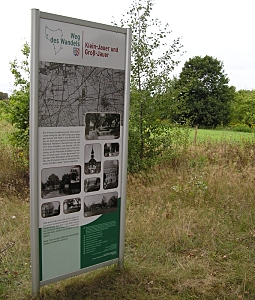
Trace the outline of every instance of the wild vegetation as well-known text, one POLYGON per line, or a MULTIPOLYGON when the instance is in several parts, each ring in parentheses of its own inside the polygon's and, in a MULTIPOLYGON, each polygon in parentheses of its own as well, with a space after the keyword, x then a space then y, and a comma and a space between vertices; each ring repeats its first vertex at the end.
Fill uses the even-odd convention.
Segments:
POLYGON ((30 88, 29 73, 30 75, 29 67, 29 63, 30 47, 26 42, 22 47, 21 51, 23 55, 23 60, 18 62, 17 58, 10 62, 10 70, 14 77, 14 84, 15 88, 11 95, 8 99, 4 99, 4 101, 0 101, 0 116, 6 120, 14 126, 14 130, 10 133, 9 139, 12 143, 14 145, 20 148, 28 158, 29 128, 29 96, 30 88))
MULTIPOLYGON (((190 59, 186 64, 180 77, 171 78, 170 75, 182 52, 180 38, 167 45, 164 40, 172 33, 156 19, 151 18, 153 0, 135 0, 127 14, 120 22, 120 26, 128 26, 133 29, 129 149, 125 259, 124 270, 119 270, 117 266, 108 267, 69 279, 41 288, 39 299, 208 299, 255 299, 255 226, 255 204, 254 200, 255 180, 254 91, 237 91, 228 85, 228 79, 224 71, 222 62, 209 56, 190 59), (162 49, 167 50, 157 58, 152 54, 162 49), (199 125, 195 132, 191 125, 199 125), (199 129, 209 126, 210 130, 199 129)), ((30 245, 29 236, 29 180, 28 157, 29 115, 29 44, 23 46, 24 61, 13 60, 10 71, 14 74, 16 88, 10 96, 0 92, 0 191, 1 216, 0 221, 0 299, 31 299, 30 245)))
MULTIPOLYGON (((255 211, 254 193, 255 161, 254 142, 250 140, 234 141, 218 141, 209 138, 198 144, 191 143, 184 153, 152 168, 149 172, 128 175, 125 262, 124 270, 118 270, 117 266, 108 267, 41 288, 40 299, 192 299, 255 299, 254 274, 255 260, 255 233, 254 229, 255 211)), ((1 183, 0 202, 1 206, 0 265, 0 299, 31 299, 30 249, 29 242, 29 204, 27 178, 27 166, 19 152, 8 150, 5 137, 1 133, 1 166, 0 173, 1 183)))
POLYGON ((179 110, 175 116, 175 119, 179 120, 181 116, 189 119, 193 125, 195 125, 215 127, 220 124, 228 124, 229 122, 230 109, 231 103, 234 98, 234 87, 228 87, 229 80, 223 69, 223 63, 216 59, 210 56, 201 57, 197 56, 186 61, 182 70, 177 84, 179 92, 175 100, 179 105, 179 110))
MULTIPOLYGON (((253 132, 255 121, 254 103, 255 92, 247 90, 235 91, 235 87, 229 85, 229 79, 224 70, 224 63, 218 59, 207 55, 203 57, 197 56, 189 59, 184 65, 179 77, 172 77, 171 73, 178 64, 183 51, 183 46, 180 38, 173 39, 168 24, 163 25, 159 19, 153 17, 154 0, 134 0, 127 12, 122 17, 119 22, 115 21, 114 25, 132 28, 131 61, 131 86, 129 130, 128 171, 134 174, 176 155, 172 145, 176 144, 182 146, 187 136, 189 125, 196 125, 201 128, 231 127, 232 131, 253 132)), ((10 64, 10 69, 14 77, 14 92, 9 96, 5 93, 0 93, 0 112, 14 127, 11 138, 12 143, 22 149, 23 154, 28 156, 29 126, 29 61, 30 47, 26 42, 22 48, 23 60, 19 61, 15 58, 10 64)))

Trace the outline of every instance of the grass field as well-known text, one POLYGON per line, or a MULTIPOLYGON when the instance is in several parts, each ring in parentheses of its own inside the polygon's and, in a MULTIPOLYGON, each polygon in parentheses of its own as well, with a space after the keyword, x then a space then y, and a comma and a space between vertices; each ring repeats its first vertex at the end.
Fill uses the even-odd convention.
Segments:
MULTIPOLYGON (((191 144, 185 156, 174 159, 162 165, 157 166, 149 172, 128 176, 125 257, 125 269, 120 271, 115 265, 43 287, 39 299, 79 299, 102 299, 107 300, 132 299, 213 299, 255 299, 255 183, 255 145, 251 140, 240 143, 217 139, 217 143, 210 142, 191 144)), ((0 191, 0 205, 1 209, 0 226, 0 299, 31 299, 31 288, 29 230, 29 209, 28 190, 23 188, 21 192, 15 182, 0 191)), ((4 176, 12 164, 12 178, 16 172, 17 177, 21 177, 19 171, 23 162, 18 160, 19 156, 11 156, 8 151, 4 155, 2 143, 0 151, 0 180, 5 181, 4 176), (11 162, 17 160, 16 165, 11 162)), ((197 138, 201 134, 203 130, 199 130, 197 138)), ((210 131, 206 131, 206 137, 210 131)), ((212 141, 212 137, 206 141, 212 141)))
MULTIPOLYGON (((197 134, 196 141, 197 143, 212 142, 221 142, 219 143, 226 142, 236 142, 251 141, 255 141, 255 133, 239 132, 227 130, 216 130, 202 129, 198 129, 197 134)), ((195 129, 192 129, 190 133, 190 138, 192 142, 194 141, 195 137, 195 129)))

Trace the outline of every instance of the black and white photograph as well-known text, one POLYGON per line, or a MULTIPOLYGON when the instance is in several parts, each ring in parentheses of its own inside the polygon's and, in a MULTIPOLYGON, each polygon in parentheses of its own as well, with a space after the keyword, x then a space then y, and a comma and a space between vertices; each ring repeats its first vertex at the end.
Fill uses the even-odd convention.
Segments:
POLYGON ((59 197, 68 195, 77 194, 81 192, 81 165, 75 165, 73 166, 58 167, 48 168, 42 169, 41 174, 41 197, 44 199, 59 197))
POLYGON ((43 203, 41 206, 41 214, 42 218, 46 218, 50 217, 57 216, 60 214, 60 202, 58 201, 53 201, 51 202, 43 203))
POLYGON ((119 172, 119 161, 117 160, 108 160, 104 162, 103 171, 103 188, 106 189, 118 188, 119 172))
POLYGON ((96 144, 89 144, 85 145, 84 152, 84 163, 85 161, 84 168, 84 173, 87 174, 97 174, 101 172, 101 145, 98 143, 94 143, 96 144))
POLYGON ((114 113, 87 113, 85 116, 85 139, 88 140, 101 140, 118 139, 120 136, 120 114, 114 113))
POLYGON ((112 192, 110 193, 100 194, 96 195, 86 196, 84 199, 84 216, 87 217, 114 212, 118 209, 118 193, 116 192, 112 192))
POLYGON ((81 210, 81 199, 79 198, 70 198, 72 199, 68 199, 64 200, 63 205, 63 210, 64 214, 66 214, 78 212, 81 210))
POLYGON ((125 71, 116 69, 77 65, 62 63, 41 61, 39 65, 39 91, 38 114, 38 123, 39 127, 61 127, 84 126, 84 113, 91 112, 113 112, 120 113, 121 117, 121 122, 123 122, 124 98, 124 85, 125 71))
POLYGON ((107 157, 115 157, 119 155, 119 143, 105 143, 104 146, 104 156, 107 157))
POLYGON ((100 190, 100 178, 98 177, 94 177, 92 178, 88 178, 84 180, 84 191, 87 192, 92 192, 100 190))

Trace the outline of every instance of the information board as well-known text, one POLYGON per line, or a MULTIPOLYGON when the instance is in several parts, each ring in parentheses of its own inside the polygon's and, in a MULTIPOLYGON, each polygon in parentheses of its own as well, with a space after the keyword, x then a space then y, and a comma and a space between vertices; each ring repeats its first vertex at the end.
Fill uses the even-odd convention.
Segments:
POLYGON ((31 70, 30 127, 31 222, 32 274, 33 293, 38 292, 39 286, 117 262, 122 265, 124 254, 124 243, 128 123, 130 62, 130 45, 131 35, 130 30, 41 12, 34 9, 32 13, 31 70))

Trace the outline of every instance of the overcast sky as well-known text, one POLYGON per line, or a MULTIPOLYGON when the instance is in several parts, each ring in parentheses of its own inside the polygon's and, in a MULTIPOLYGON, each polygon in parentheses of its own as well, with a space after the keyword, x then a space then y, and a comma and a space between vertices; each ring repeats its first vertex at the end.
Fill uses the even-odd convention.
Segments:
MULTIPOLYGON (((223 62, 225 71, 230 80, 230 85, 234 85, 238 89, 255 89, 255 0, 213 0, 155 0, 153 15, 161 20, 163 24, 169 23, 173 38, 182 37, 182 43, 186 52, 181 58, 181 64, 174 70, 173 75, 178 75, 183 65, 190 57, 210 55, 223 62)), ((1 68, 0 79, 0 91, 11 94, 12 89, 13 77, 9 70, 9 61, 21 57, 20 50, 26 40, 30 43, 31 9, 36 8, 45 12, 91 21, 110 25, 113 20, 119 21, 122 15, 128 10, 131 0, 121 1, 115 0, 77 1, 58 1, 46 0, 42 1, 18 0, 8 0, 1 7, 0 27, 1 31, 0 64, 1 68)))

